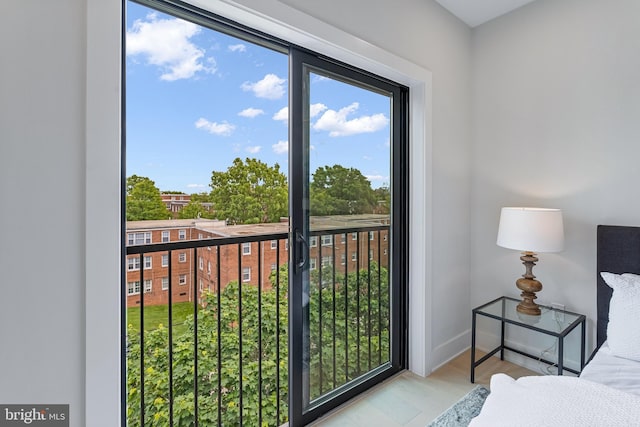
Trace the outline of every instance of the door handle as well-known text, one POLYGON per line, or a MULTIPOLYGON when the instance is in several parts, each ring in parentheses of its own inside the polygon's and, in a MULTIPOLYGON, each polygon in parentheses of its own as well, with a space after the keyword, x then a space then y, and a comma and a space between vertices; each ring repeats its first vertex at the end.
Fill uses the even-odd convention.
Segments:
POLYGON ((295 232, 296 237, 296 241, 298 248, 297 252, 298 258, 297 264, 296 264, 299 269, 303 269, 306 265, 308 260, 308 256, 307 255, 309 251, 309 247, 307 242, 304 236, 297 229, 295 232))

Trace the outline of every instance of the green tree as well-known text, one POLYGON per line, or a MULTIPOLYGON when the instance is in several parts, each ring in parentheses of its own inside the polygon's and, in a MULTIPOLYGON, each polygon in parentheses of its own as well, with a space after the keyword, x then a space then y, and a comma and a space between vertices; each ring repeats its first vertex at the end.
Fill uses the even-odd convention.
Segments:
POLYGON ((341 386, 390 360, 389 315, 389 275, 387 269, 372 261, 368 268, 351 272, 346 275, 334 270, 332 264, 311 272, 309 313, 310 319, 310 391, 311 399, 318 398, 329 391, 341 386))
MULTIPOLYGON (((193 426, 195 414, 194 361, 194 335, 198 337, 197 368, 198 423, 207 426, 218 425, 218 404, 221 412, 221 424, 225 426, 239 425, 240 415, 240 393, 242 392, 242 408, 243 426, 281 426, 288 418, 287 340, 288 316, 285 287, 258 290, 256 286, 245 284, 240 285, 235 281, 228 284, 220 293, 220 310, 218 310, 218 294, 205 293, 203 306, 198 312, 196 328, 193 314, 185 319, 186 332, 173 335, 173 369, 174 427, 193 426), (262 425, 258 421, 260 396, 262 403, 262 425), (218 367, 218 345, 222 350, 218 367), (240 374, 240 364, 242 364, 242 378, 240 374)), ((169 384, 168 329, 161 324, 157 329, 144 332, 144 350, 140 345, 140 332, 129 326, 127 336, 127 384, 128 388, 127 409, 128 427, 142 426, 140 408, 141 390, 140 359, 144 353, 144 376, 145 426, 169 426, 169 384)))
MULTIPOLYGON (((142 182, 149 180, 149 178, 140 176, 136 176, 135 174, 127 178, 126 187, 126 192, 127 196, 129 196, 136 185, 142 182)), ((152 182, 155 187, 155 184, 152 180, 152 182)))
POLYGON ((190 195, 190 200, 193 201, 203 203, 212 203, 211 196, 210 194, 206 192, 201 192, 203 193, 194 193, 190 195))
POLYGON ((178 219, 187 219, 208 218, 212 218, 215 216, 205 208, 201 202, 192 200, 178 213, 178 219))
POLYGON ((389 214, 391 206, 391 195, 390 190, 388 186, 383 186, 374 190, 374 195, 377 205, 375 208, 375 213, 384 214, 389 214))
POLYGON ((211 198, 218 218, 227 220, 231 224, 244 224, 278 222, 281 216, 288 216, 288 190, 286 176, 281 172, 278 163, 271 167, 257 159, 247 158, 244 163, 240 158, 236 158, 231 166, 224 172, 213 171, 211 181, 211 198))
MULTIPOLYGON (((265 427, 283 425, 288 419, 288 265, 284 264, 270 275, 271 286, 259 290, 258 286, 230 282, 219 294, 207 292, 197 316, 197 328, 192 314, 186 316, 184 333, 174 331, 172 344, 173 368, 174 427, 194 426, 194 401, 197 394, 199 425, 218 425, 218 408, 223 426, 239 425, 241 392, 243 425, 265 427), (196 355, 197 359, 197 393, 194 385, 196 355), (194 338, 197 334, 198 346, 194 354, 194 338), (261 424, 259 406, 261 396, 262 405, 261 424), (221 348, 219 367, 218 348, 221 348)), ((310 398, 315 399, 390 360, 389 337, 389 274, 387 269, 372 262, 367 268, 344 275, 329 265, 310 273, 310 398)), ((144 348, 141 348, 140 332, 129 325, 127 336, 127 417, 129 427, 141 427, 141 355, 144 355, 144 388, 145 426, 169 426, 169 344, 167 327, 159 325, 156 329, 144 332, 144 348)), ((174 318, 174 325, 182 321, 174 318)))
POLYGON ((146 177, 142 177, 133 175, 127 178, 126 213, 126 217, 127 221, 151 220, 158 220, 171 218, 171 215, 162 201, 159 189, 156 187, 154 181, 146 177))
POLYGON ((313 175, 310 185, 310 209, 311 215, 338 215, 372 213, 376 203, 375 196, 368 179, 358 170, 354 168, 346 168, 339 165, 319 167, 313 175))

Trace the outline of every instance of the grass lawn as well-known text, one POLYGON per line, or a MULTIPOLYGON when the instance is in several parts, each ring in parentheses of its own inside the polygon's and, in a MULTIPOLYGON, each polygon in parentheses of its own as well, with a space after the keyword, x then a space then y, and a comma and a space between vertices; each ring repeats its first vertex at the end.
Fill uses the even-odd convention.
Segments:
MULTIPOLYGON (((146 306, 144 309, 144 331, 156 330, 161 323, 166 329, 168 326, 168 305, 158 305, 154 306, 146 306)), ((194 306, 192 302, 182 302, 178 303, 174 303, 172 311, 173 320, 174 334, 180 334, 186 330, 184 323, 187 316, 193 313, 194 306)), ((139 332, 140 324, 140 307, 129 307, 127 310, 127 324, 132 325, 135 330, 139 332)))

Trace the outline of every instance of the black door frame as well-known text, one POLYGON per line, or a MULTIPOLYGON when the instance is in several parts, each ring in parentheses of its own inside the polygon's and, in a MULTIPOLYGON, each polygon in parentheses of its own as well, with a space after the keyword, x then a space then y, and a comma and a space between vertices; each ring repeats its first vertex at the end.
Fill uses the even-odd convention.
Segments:
POLYGON ((312 421, 408 366, 408 320, 407 316, 408 298, 408 235, 409 213, 408 196, 409 192, 408 149, 408 89, 395 83, 307 50, 292 46, 290 50, 290 102, 289 106, 290 188, 291 259, 289 266, 289 283, 290 301, 289 308, 289 390, 290 414, 289 425, 293 427, 302 426, 312 421), (305 408, 305 402, 309 400, 308 379, 304 365, 304 352, 308 342, 309 307, 302 302, 310 300, 304 293, 303 284, 309 249, 305 236, 309 236, 308 209, 308 186, 310 173, 307 159, 309 148, 307 129, 309 122, 309 107, 305 94, 308 90, 307 70, 317 70, 339 80, 391 96, 392 100, 392 129, 391 234, 391 360, 390 364, 373 369, 368 375, 343 386, 331 393, 331 398, 305 408))

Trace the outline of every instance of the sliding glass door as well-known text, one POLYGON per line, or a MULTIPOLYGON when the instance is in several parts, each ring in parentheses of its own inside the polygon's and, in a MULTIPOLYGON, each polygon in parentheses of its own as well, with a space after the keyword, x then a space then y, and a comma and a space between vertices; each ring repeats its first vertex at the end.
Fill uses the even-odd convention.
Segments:
POLYGON ((295 238, 294 262, 290 268, 291 281, 290 324, 291 344, 290 377, 292 425, 300 425, 323 413, 405 366, 403 345, 404 318, 402 282, 406 266, 398 255, 403 253, 403 223, 404 184, 402 141, 406 126, 405 93, 402 88, 367 74, 295 49, 291 56, 291 145, 290 168, 292 172, 290 199, 292 227, 295 238))
POLYGON ((302 426, 406 367, 406 293, 408 249, 407 89, 383 78, 292 45, 179 0, 126 0, 124 87, 127 178, 122 181, 126 194, 122 293, 123 377, 123 425, 219 425, 302 426))

